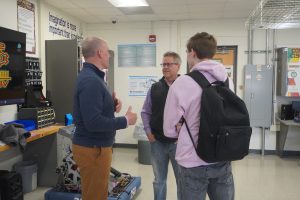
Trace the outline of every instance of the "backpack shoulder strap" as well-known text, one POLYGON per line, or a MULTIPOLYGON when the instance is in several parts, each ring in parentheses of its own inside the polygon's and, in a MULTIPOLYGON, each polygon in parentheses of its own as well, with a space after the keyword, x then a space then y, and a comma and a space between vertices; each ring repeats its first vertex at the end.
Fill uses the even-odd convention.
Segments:
POLYGON ((211 84, 209 82, 201 72, 197 71, 193 71, 187 74, 187 75, 191 77, 199 84, 201 88, 205 88, 210 86, 211 84))
POLYGON ((212 84, 215 85, 221 85, 226 87, 229 88, 229 78, 227 78, 224 82, 222 81, 216 81, 212 83, 210 83, 202 73, 198 71, 193 71, 187 74, 187 75, 191 77, 199 84, 201 88, 206 88, 212 85, 212 84))
POLYGON ((224 83, 225 83, 225 85, 228 89, 229 87, 229 78, 227 78, 224 83))

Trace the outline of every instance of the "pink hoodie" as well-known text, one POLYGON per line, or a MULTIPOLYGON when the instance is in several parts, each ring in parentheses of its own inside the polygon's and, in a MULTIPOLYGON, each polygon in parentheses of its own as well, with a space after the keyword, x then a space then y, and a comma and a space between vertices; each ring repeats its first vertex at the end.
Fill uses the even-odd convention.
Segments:
MULTIPOLYGON (((202 90, 198 84, 188 75, 182 75, 172 84, 169 90, 165 106, 164 115, 164 133, 167 137, 178 138, 177 148, 175 157, 179 165, 188 168, 190 168, 209 164, 198 157, 195 150, 185 125, 182 126, 178 134, 176 130, 176 125, 183 115, 186 120, 192 135, 194 141, 198 141, 198 134, 200 123, 200 110, 202 90)), ((225 81, 227 77, 226 69, 223 65, 217 62, 211 60, 207 60, 197 63, 192 69, 192 71, 197 70, 203 73, 209 82, 213 82, 217 80, 221 81, 225 81)))

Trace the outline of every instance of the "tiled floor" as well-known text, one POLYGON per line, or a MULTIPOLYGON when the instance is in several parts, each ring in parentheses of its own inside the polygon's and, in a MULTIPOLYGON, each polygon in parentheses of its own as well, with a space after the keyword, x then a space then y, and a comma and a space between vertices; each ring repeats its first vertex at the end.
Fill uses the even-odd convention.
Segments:
MULTIPOLYGON (((267 155, 263 157, 259 155, 255 155, 251 154, 241 161, 233 162, 233 171, 235 182, 235 192, 236 190, 235 199, 238 200, 300 200, 300 173, 299 158, 280 158, 274 155, 267 155)), ((122 172, 129 173, 134 176, 142 176, 142 184, 140 190, 134 200, 153 200, 153 194, 152 185, 153 175, 151 165, 143 165, 138 163, 137 158, 137 149, 114 148, 113 167, 122 172)), ((167 200, 176 200, 175 183, 175 179, 170 167, 171 172, 168 177, 168 189, 167 200)), ((43 194, 49 188, 39 188, 35 191, 25 195, 25 200, 43 200, 43 194)))

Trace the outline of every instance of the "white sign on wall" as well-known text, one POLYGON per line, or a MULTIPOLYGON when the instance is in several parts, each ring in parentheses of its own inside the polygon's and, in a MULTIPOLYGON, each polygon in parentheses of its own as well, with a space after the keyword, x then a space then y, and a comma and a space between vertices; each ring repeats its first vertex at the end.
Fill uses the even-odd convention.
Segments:
POLYGON ((21 32, 26 33, 26 52, 31 54, 35 54, 36 49, 35 32, 35 5, 32 3, 28 1, 24 0, 19 0, 17 1, 18 19, 18 30, 21 32))
POLYGON ((80 41, 83 39, 82 35, 79 30, 79 26, 67 19, 51 12, 49 10, 48 21, 49 19, 49 24, 48 28, 49 32, 55 35, 58 35, 64 38, 69 39, 77 39, 75 40, 80 41))
POLYGON ((129 83, 128 84, 129 88, 128 89, 128 95, 131 96, 146 96, 148 91, 152 84, 158 81, 160 79, 156 76, 129 76, 128 79, 129 83))

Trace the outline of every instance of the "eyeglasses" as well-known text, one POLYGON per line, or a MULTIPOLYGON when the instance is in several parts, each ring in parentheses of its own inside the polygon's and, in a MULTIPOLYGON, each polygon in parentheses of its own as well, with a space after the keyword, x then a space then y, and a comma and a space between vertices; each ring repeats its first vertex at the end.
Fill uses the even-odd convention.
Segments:
POLYGON ((161 67, 172 67, 170 66, 174 65, 178 63, 161 63, 161 65, 160 63, 161 67))

